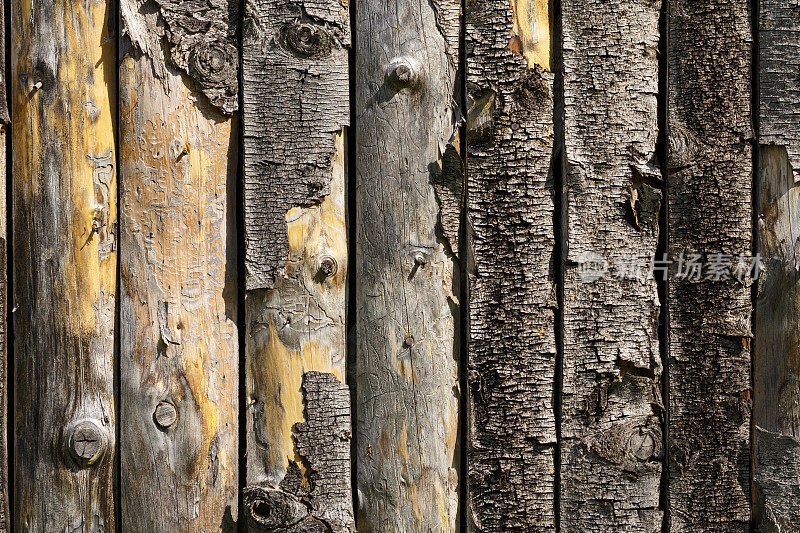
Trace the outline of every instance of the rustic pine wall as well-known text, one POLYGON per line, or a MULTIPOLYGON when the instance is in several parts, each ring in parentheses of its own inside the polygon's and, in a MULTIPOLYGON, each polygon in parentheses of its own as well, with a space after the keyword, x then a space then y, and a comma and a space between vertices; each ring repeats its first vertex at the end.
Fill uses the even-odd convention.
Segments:
POLYGON ((800 531, 800 137, 799 0, 433 0, 415 3, 354 0, 17 0, 0 5, 0 311, 0 531, 120 531, 449 532, 453 531, 636 532, 800 531), (728 274, 691 275, 715 260, 728 274))

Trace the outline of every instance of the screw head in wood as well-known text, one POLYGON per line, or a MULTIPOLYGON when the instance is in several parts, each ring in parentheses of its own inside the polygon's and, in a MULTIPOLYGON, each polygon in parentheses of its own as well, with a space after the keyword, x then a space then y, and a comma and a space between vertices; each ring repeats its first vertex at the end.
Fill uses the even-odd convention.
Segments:
POLYGON ((65 433, 66 439, 66 447, 71 457, 79 464, 83 466, 88 466, 96 462, 103 454, 107 445, 107 433, 102 423, 98 420, 90 418, 85 418, 76 421, 67 426, 65 433))
POLYGON ((414 337, 410 335, 407 335, 404 341, 404 345, 409 348, 412 347, 415 341, 414 337))
POLYGON ((335 258, 329 255, 323 255, 320 259, 318 265, 318 271, 324 278, 328 278, 334 276, 338 271, 338 264, 335 258))
POLYGON ((165 430, 172 426, 177 419, 177 412, 175 407, 172 403, 165 401, 161 401, 157 406, 154 412, 153 417, 155 423, 160 429, 165 430))
POLYGON ((420 267, 424 266, 427 262, 425 255, 421 252, 419 251, 413 254, 413 260, 415 264, 416 265, 420 267))
POLYGON ((409 57, 400 57, 392 60, 387 69, 387 77, 390 83, 397 88, 408 88, 416 86, 420 80, 420 72, 421 70, 417 61, 409 57))

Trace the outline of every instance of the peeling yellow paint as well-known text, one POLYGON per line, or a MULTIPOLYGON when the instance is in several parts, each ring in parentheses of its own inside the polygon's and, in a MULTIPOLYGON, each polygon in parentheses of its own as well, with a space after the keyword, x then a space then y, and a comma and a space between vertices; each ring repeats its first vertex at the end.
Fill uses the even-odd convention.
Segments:
POLYGON ((524 57, 531 69, 536 64, 549 71, 551 70, 551 8, 549 0, 511 0, 513 19, 512 35, 509 47, 513 52, 524 57))

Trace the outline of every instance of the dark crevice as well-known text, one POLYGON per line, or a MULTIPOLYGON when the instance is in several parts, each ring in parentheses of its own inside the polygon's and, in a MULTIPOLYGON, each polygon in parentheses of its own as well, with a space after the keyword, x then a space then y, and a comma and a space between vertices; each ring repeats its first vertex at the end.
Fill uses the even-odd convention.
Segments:
POLYGON ((114 458, 114 481, 116 490, 114 492, 114 506, 115 528, 116 533, 122 533, 122 501, 121 452, 121 416, 122 400, 120 392, 121 376, 121 340, 120 336, 121 328, 121 301, 122 295, 120 233, 122 182, 123 177, 120 171, 120 138, 121 114, 119 105, 120 85, 119 69, 121 44, 120 37, 122 24, 120 10, 119 1, 115 1, 110 4, 109 15, 109 34, 115 43, 115 57, 116 61, 113 75, 114 83, 114 94, 110 96, 111 103, 115 108, 115 117, 113 130, 114 144, 114 163, 116 171, 116 186, 117 216, 114 242, 116 243, 116 276, 114 324, 113 387, 115 421, 114 425, 115 437, 114 458))
MULTIPOLYGON (((6 170, 5 182, 6 190, 6 247, 5 253, 6 277, 6 301, 4 302, 6 326, 6 388, 7 398, 5 415, 7 422, 6 432, 7 446, 8 498, 9 514, 7 519, 11 531, 18 530, 14 527, 15 509, 14 439, 15 431, 15 417, 14 386, 15 374, 13 310, 14 305, 13 286, 13 206, 12 202, 13 194, 12 170, 13 158, 12 144, 13 140, 11 124, 3 126, 5 130, 6 170)), ((11 118, 13 115, 11 56, 11 0, 5 0, 3 5, 4 27, 4 43, 5 59, 4 70, 6 94, 2 95, 7 101, 11 118)))
POLYGON ((565 181, 565 138, 564 125, 565 121, 564 108, 564 79, 562 49, 562 13, 561 0, 551 0, 553 17, 551 35, 552 62, 555 74, 553 90, 553 119, 554 137, 552 162, 554 201, 553 221, 554 235, 554 259, 557 306, 554 319, 556 349, 554 395, 553 401, 556 426, 556 443, 554 453, 554 520, 556 533, 561 532, 561 508, 560 501, 561 491, 562 407, 564 345, 564 277, 566 253, 566 233, 564 229, 567 222, 565 181))
MULTIPOLYGON (((659 260, 666 257, 668 253, 668 143, 668 70, 669 0, 664 0, 661 7, 659 26, 659 62, 657 107, 658 133, 656 148, 656 155, 661 172, 662 183, 660 187, 662 196, 659 214, 659 229, 656 256, 659 260)), ((661 384, 663 453, 662 471, 660 483, 659 504, 663 513, 662 532, 668 533, 670 525, 669 490, 669 369, 668 361, 669 353, 669 339, 668 276, 654 273, 660 305, 658 327, 659 352, 662 364, 661 384)))
POLYGON ((244 190, 244 131, 243 50, 243 31, 245 20, 245 6, 243 1, 239 8, 235 41, 238 45, 238 78, 239 82, 238 101, 238 112, 234 115, 234 119, 238 116, 237 128, 239 152, 235 185, 236 254, 237 292, 237 324, 239 359, 238 404, 238 510, 237 525, 240 532, 246 531, 246 516, 243 497, 247 479, 246 453, 247 449, 247 398, 246 383, 247 363, 246 340, 247 329, 246 302, 244 190))
POLYGON ((356 211, 357 207, 356 196, 356 123, 357 119, 356 98, 356 48, 358 37, 356 29, 356 0, 350 0, 349 7, 351 44, 348 53, 349 70, 349 125, 346 134, 345 187, 346 209, 345 218, 347 242, 346 318, 346 381, 350 391, 351 421, 351 478, 352 500, 354 507, 354 516, 358 524, 358 512, 357 459, 358 434, 356 377, 357 379, 356 322, 357 317, 356 294, 357 265, 356 258, 356 211))
MULTIPOLYGON (((752 47, 751 70, 751 113, 753 129, 752 180, 751 227, 752 237, 752 256, 756 258, 759 250, 758 235, 758 207, 760 140, 760 37, 759 33, 760 1, 753 0, 751 10, 751 27, 753 43, 752 47)), ((749 480, 751 511, 750 531, 757 531, 760 520, 760 511, 755 489, 754 478, 757 455, 757 444, 755 436, 755 426, 751 409, 750 432, 750 463, 749 480)), ((756 280, 751 287, 751 331, 756 331, 756 319, 758 292, 758 283, 756 280)), ((758 354, 754 354, 755 342, 751 339, 750 381, 751 399, 754 405, 757 400, 754 395, 755 358, 758 354)))
POLYGON ((465 532, 470 530, 469 482, 469 368, 468 364, 469 344, 469 273, 467 269, 469 248, 468 243, 469 235, 467 230, 468 186, 469 169, 468 164, 466 121, 467 109, 467 68, 465 43, 467 18, 467 0, 461 0, 461 15, 459 37, 459 55, 457 96, 463 122, 459 127, 460 152, 463 160, 463 182, 458 244, 458 261, 456 265, 460 272, 460 284, 459 289, 461 336, 459 340, 459 366, 458 370, 459 384, 459 436, 460 458, 458 482, 458 502, 457 520, 461 531, 465 532))

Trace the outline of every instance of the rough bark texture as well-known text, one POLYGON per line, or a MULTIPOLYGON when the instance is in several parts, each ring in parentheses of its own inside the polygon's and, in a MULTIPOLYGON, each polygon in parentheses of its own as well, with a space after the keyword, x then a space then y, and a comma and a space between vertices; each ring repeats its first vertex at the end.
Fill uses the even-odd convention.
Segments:
POLYGON ((227 119, 184 82, 186 78, 172 65, 166 63, 157 29, 165 22, 156 4, 148 3, 124 16, 125 26, 147 28, 144 37, 157 42, 138 43, 124 39, 120 63, 121 223, 120 390, 122 530, 135 531, 226 531, 236 526, 238 490, 238 339, 235 322, 237 311, 234 187, 237 166, 235 120, 227 119))
POLYGON ((660 531, 659 487, 662 462, 662 406, 659 382, 662 368, 657 337, 659 306, 655 281, 647 267, 656 250, 660 199, 655 153, 657 130, 657 63, 659 3, 649 0, 563 1, 563 23, 565 202, 562 224, 564 235, 564 323, 560 523, 563 532, 623 530, 649 532, 660 531), (595 280, 588 265, 594 261, 609 268, 595 280))
MULTIPOLYGON (((797 474, 800 469, 800 454, 797 450, 800 437, 800 293, 800 229, 797 223, 800 212, 800 191, 796 185, 787 149, 777 145, 762 145, 760 151, 759 181, 757 190, 758 224, 758 248, 763 260, 764 271, 759 278, 755 323, 754 364, 754 424, 762 429, 756 432, 757 459, 755 465, 754 515, 764 531, 792 531, 800 529, 800 479, 797 474), (775 451, 786 448, 787 456, 778 455, 775 451), (769 529, 769 524, 779 529, 769 529)), ((762 114, 762 120, 787 119, 794 107, 787 102, 787 106, 779 116, 768 113, 762 114)), ((765 141, 773 140, 768 136, 765 141)))
POLYGON ((290 253, 285 218, 292 207, 307 208, 319 203, 330 194, 331 166, 337 153, 335 138, 349 122, 348 51, 350 44, 348 8, 337 0, 247 0, 246 6, 243 48, 243 63, 245 174, 244 194, 246 255, 245 261, 247 290, 271 288, 278 278, 286 276, 287 258, 290 253))
MULTIPOLYGON (((750 3, 746 0, 674 0, 669 4, 668 167, 670 257, 674 262, 696 253, 707 266, 717 261, 734 271, 740 255, 752 255, 751 208, 752 185, 751 62, 750 3)), ((749 275, 718 280, 710 267, 703 270, 700 280, 674 275, 669 282, 670 335, 669 358, 669 493, 672 531, 747 531, 750 514, 750 337, 751 304, 749 275)))
POLYGON ((13 128, 14 279, 15 328, 22 333, 15 338, 15 489, 16 493, 15 524, 19 531, 114 531, 114 499, 115 413, 113 387, 114 335, 116 284, 116 219, 117 211, 114 131, 116 50, 109 24, 110 2, 99 0, 82 2, 25 0, 14 3, 12 14, 12 62, 13 128))
POLYGON ((346 385, 332 386, 331 380, 344 381, 346 373, 345 296, 347 269, 344 130, 349 120, 348 61, 349 21, 347 8, 335 0, 306 1, 254 0, 247 2, 243 46, 245 236, 248 293, 246 302, 247 473, 245 494, 247 521, 252 529, 286 528, 291 531, 354 531, 349 457, 350 435, 342 435, 342 422, 324 419, 332 413, 349 417, 349 399, 346 385), (322 456, 307 442, 311 431, 319 443, 326 442, 328 456, 322 456), (318 377, 332 388, 324 394, 318 377))
POLYGON ((548 1, 521 0, 509 3, 478 1, 467 3, 466 24, 468 103, 467 123, 469 214, 475 268, 471 272, 469 354, 470 407, 469 506, 473 523, 481 531, 554 531, 554 447, 557 432, 554 410, 556 348, 554 318, 556 303, 554 256, 552 159, 553 153, 553 76, 550 72, 550 14, 548 1))
POLYGON ((456 265, 447 236, 458 229, 441 225, 454 218, 441 215, 452 202, 437 198, 436 181, 451 174, 444 162, 456 148, 458 116, 456 87, 460 2, 449 0, 416 3, 357 0, 356 98, 357 114, 356 197, 356 256, 359 269, 356 276, 357 438, 357 488, 359 492, 358 521, 362 531, 453 531, 457 512, 458 452, 458 312, 456 265))

